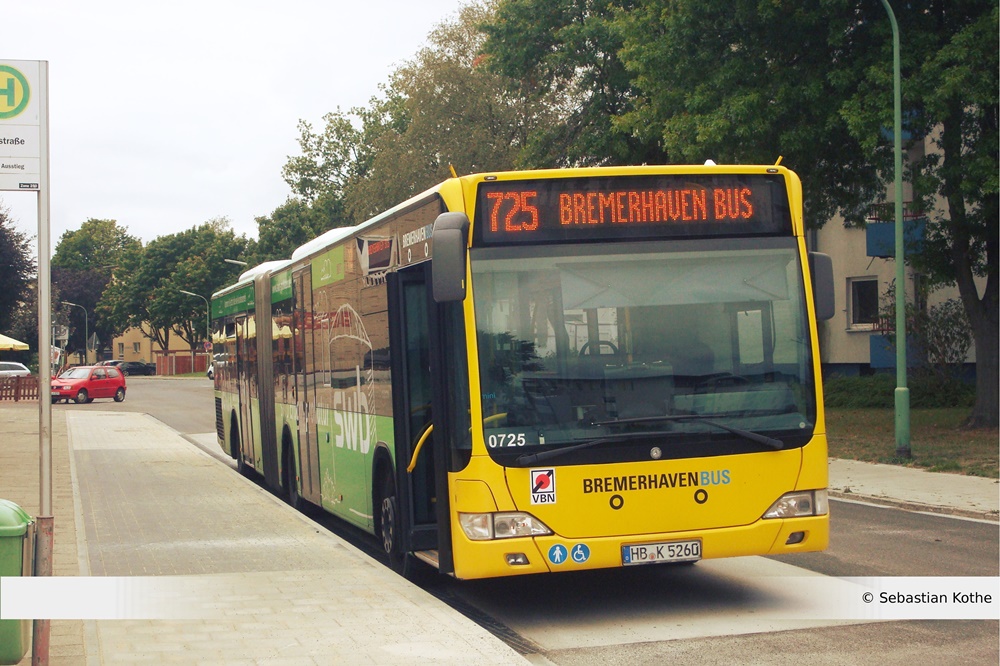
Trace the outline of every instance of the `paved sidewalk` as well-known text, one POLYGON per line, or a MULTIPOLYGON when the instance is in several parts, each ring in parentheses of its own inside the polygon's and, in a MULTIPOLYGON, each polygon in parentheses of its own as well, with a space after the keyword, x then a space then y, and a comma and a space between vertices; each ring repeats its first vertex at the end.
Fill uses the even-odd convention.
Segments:
POLYGON ((891 465, 867 463, 849 460, 831 459, 829 467, 830 496, 846 499, 854 499, 895 506, 907 509, 949 514, 996 521, 1000 518, 1000 484, 999 480, 933 472, 891 465))
MULTIPOLYGON (((420 662, 479 664, 526 663, 521 656, 479 626, 369 558, 187 442, 181 435, 148 415, 55 408, 52 422, 55 533, 54 572, 57 576, 119 576, 140 582, 159 602, 152 619, 114 620, 53 620, 50 659, 52 665, 151 663, 327 664, 332 663, 410 664, 420 662)), ((997 521, 1000 487, 997 481, 852 461, 830 460, 830 490, 836 496, 997 521)), ((38 515, 38 403, 0 403, 0 495, 38 515)))
MULTIPOLYGON (((225 467, 150 416, 123 412, 54 410, 52 424, 63 423, 53 436, 56 533, 55 575, 123 576, 156 598, 130 610, 143 619, 52 621, 51 664, 81 665, 153 663, 202 664, 501 664, 528 663, 519 654, 486 630, 317 525, 263 489, 225 467), (75 522, 80 538, 69 529, 75 522)), ((24 406, 0 406, 0 431, 16 434, 0 448, 0 495, 21 505, 31 513, 37 511, 37 404, 24 406)))
MULTIPOLYGON (((31 516, 39 515, 39 406, 37 402, 0 402, 0 497, 18 504, 31 516)), ((65 417, 53 415, 51 437, 52 441, 53 531, 53 576, 79 576, 80 572, 77 548, 77 533, 75 507, 65 417)), ((55 666, 78 666, 85 662, 84 622, 76 620, 50 622, 50 665, 55 666)), ((31 660, 31 647, 20 666, 27 666, 31 660)))

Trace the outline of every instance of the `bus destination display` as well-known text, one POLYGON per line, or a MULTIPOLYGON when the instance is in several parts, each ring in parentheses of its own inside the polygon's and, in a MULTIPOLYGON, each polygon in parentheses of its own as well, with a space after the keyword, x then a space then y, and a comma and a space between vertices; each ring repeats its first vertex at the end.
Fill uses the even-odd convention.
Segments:
POLYGON ((477 205, 476 235, 486 245, 568 241, 648 238, 676 238, 787 234, 792 230, 784 179, 780 175, 746 174, 742 175, 675 175, 488 182, 480 184, 477 205))

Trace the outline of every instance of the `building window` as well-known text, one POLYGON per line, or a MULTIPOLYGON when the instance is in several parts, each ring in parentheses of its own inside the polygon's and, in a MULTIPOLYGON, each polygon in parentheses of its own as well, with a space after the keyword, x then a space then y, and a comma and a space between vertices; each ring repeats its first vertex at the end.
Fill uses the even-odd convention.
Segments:
POLYGON ((874 277, 861 277, 857 278, 848 278, 848 330, 872 330, 877 326, 879 313, 878 292, 878 279, 874 277))
POLYGON ((133 345, 133 353, 137 354, 141 353, 141 343, 139 342, 134 342, 133 345))
POLYGON ((124 358, 124 343, 118 343, 117 346, 117 356, 119 359, 124 358))

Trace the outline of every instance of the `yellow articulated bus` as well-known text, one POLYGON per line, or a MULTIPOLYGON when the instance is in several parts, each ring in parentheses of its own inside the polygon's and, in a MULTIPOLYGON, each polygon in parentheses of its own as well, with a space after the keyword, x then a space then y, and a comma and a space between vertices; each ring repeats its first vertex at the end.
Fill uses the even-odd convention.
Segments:
POLYGON ((296 506, 309 502, 375 535, 402 574, 418 559, 460 579, 822 550, 828 545, 827 458, 816 322, 834 313, 830 257, 806 251, 800 180, 785 167, 704 165, 589 168, 492 173, 455 177, 356 227, 334 229, 297 249, 288 260, 260 265, 212 297, 218 442, 247 474, 257 474, 296 506))

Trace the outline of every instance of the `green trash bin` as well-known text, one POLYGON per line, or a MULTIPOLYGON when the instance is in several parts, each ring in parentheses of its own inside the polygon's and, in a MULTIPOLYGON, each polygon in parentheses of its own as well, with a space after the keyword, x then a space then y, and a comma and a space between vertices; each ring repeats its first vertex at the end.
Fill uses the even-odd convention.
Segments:
MULTIPOLYGON (((31 575, 33 570, 34 548, 34 521, 20 506, 7 500, 0 499, 0 576, 9 577, 31 575)), ((0 620, 0 664, 7 665, 19 663, 26 654, 30 641, 31 620, 5 620, 0 620)))

